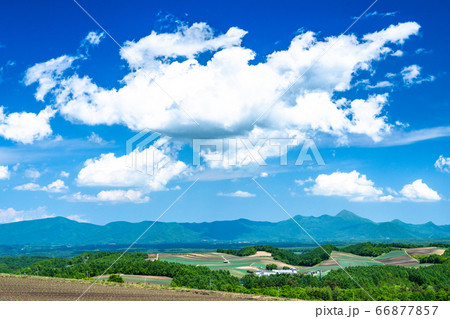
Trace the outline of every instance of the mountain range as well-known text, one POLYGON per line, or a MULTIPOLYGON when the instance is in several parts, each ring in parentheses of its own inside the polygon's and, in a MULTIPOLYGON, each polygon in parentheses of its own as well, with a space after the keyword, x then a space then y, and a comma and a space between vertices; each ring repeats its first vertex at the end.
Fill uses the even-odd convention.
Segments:
MULTIPOLYGON (((244 243, 302 243, 311 242, 311 238, 297 225, 291 219, 278 222, 267 222, 240 219, 236 220, 195 223, 158 222, 139 239, 139 244, 153 244, 244 243)), ((134 223, 120 221, 102 225, 78 222, 61 217, 16 222, 0 225, 0 245, 90 245, 129 244, 135 241, 153 222, 149 221, 134 223)), ((298 215, 293 218, 300 225, 317 241, 390 241, 404 239, 416 240, 421 239, 450 239, 450 225, 436 225, 431 222, 424 224, 410 224, 397 220, 377 223, 348 211, 344 210, 334 216, 326 215, 315 217, 298 215)))

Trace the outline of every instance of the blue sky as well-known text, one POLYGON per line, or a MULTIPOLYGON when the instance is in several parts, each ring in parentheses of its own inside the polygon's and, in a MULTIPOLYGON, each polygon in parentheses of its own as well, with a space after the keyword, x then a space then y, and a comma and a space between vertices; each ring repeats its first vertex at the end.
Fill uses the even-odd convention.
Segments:
MULTIPOLYGON (((447 28, 448 4, 438 1, 387 1, 379 0, 343 37, 338 38, 371 3, 358 1, 274 2, 249 1, 214 4, 207 1, 173 1, 144 3, 139 1, 79 1, 80 5, 113 37, 115 42, 72 1, 48 2, 15 2, 2 5, 0 16, 0 130, 0 223, 59 215, 100 224, 117 220, 138 221, 156 219, 195 179, 200 179, 164 217, 163 221, 207 221, 243 218, 276 221, 288 218, 251 178, 253 177, 293 215, 333 215, 345 208, 376 221, 398 219, 412 223, 449 224, 450 172, 449 42, 441 38, 447 28), (236 140, 267 140, 259 153, 268 165, 237 165, 230 167, 205 155, 199 166, 192 163, 192 142, 194 138, 236 140), (143 174, 127 164, 126 141, 145 128, 173 138, 164 147, 154 148, 157 155, 168 163, 154 175, 143 174), (306 138, 315 142, 326 165, 317 165, 313 160, 302 166, 293 165, 306 138), (289 165, 281 166, 276 147, 270 147, 270 138, 299 143, 288 150, 289 165)), ((245 145, 237 144, 240 161, 249 154, 245 145)))

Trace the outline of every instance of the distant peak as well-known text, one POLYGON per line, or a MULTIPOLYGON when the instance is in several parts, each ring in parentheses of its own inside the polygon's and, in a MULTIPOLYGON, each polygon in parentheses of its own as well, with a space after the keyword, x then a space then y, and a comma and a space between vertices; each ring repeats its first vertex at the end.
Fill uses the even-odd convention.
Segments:
POLYGON ((348 219, 357 219, 362 218, 357 215, 347 210, 342 210, 335 216, 338 217, 348 219))

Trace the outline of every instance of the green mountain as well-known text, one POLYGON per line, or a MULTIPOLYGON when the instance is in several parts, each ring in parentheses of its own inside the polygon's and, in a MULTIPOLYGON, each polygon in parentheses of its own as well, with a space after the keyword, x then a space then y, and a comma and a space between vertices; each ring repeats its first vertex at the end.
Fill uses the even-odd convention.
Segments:
MULTIPOLYGON (((256 243, 304 243, 313 241, 293 220, 286 220, 278 222, 264 222, 239 219, 240 220, 193 223, 158 222, 140 238, 139 244, 161 244, 256 243)), ((91 245, 130 244, 154 223, 148 220, 139 223, 115 222, 102 226, 86 223, 81 223, 61 217, 19 222, 0 225, 0 245, 91 245)), ((348 211, 344 210, 335 216, 323 215, 318 217, 304 216, 297 215, 293 218, 317 241, 353 241, 416 239, 450 239, 450 225, 439 226, 431 223, 417 225, 404 223, 398 220, 387 222, 377 223, 348 211)))

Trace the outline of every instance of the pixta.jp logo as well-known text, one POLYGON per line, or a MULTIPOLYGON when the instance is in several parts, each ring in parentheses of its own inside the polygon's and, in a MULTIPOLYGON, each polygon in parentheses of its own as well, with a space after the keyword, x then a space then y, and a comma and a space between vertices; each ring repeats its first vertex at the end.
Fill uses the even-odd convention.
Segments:
POLYGON ((170 157, 160 151, 169 143, 172 138, 161 134, 157 132, 153 132, 149 130, 143 130, 126 141, 126 154, 129 155, 128 158, 127 166, 141 172, 152 176, 156 174, 156 172, 162 168, 168 163, 170 162, 170 157))

